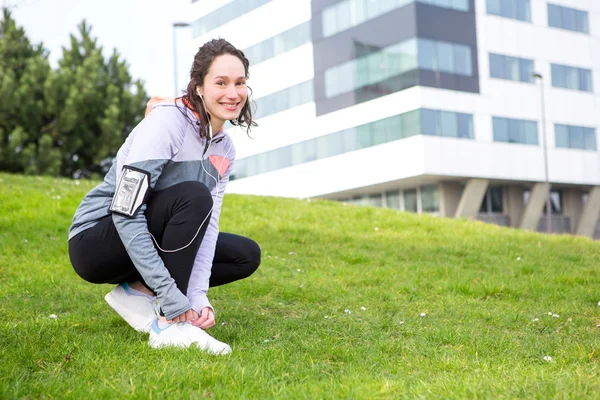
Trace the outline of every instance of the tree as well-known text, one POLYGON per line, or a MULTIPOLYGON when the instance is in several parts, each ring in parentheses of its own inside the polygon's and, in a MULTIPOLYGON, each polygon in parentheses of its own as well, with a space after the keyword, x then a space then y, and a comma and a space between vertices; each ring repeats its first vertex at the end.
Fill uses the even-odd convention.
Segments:
POLYGON ((54 71, 50 68, 47 52, 41 44, 33 46, 27 38, 23 29, 18 27, 8 10, 3 9, 3 18, 0 22, 0 170, 19 173, 61 175, 70 177, 91 176, 105 173, 117 151, 127 135, 143 117, 147 98, 141 81, 132 79, 126 63, 115 49, 109 58, 105 59, 96 39, 91 36, 91 28, 84 20, 78 28, 78 35, 71 35, 70 48, 64 48, 58 69, 54 71))
POLYGON ((23 29, 18 27, 7 9, 3 9, 3 17, 0 24, 0 169, 5 171, 55 175, 59 173, 60 161, 60 151, 52 146, 53 140, 46 130, 52 119, 45 106, 45 84, 52 72, 47 58, 48 54, 41 44, 33 46, 27 38, 23 29))
POLYGON ((78 26, 79 36, 71 35, 70 48, 63 48, 63 56, 59 63, 59 68, 47 82, 46 93, 48 97, 47 107, 56 118, 55 123, 52 127, 52 136, 56 138, 61 148, 62 156, 61 174, 68 176, 87 176, 106 173, 111 161, 126 136, 143 117, 147 96, 140 81, 133 81, 128 71, 127 65, 115 49, 107 61, 102 54, 102 47, 97 46, 97 39, 91 37, 91 27, 84 21, 78 26))

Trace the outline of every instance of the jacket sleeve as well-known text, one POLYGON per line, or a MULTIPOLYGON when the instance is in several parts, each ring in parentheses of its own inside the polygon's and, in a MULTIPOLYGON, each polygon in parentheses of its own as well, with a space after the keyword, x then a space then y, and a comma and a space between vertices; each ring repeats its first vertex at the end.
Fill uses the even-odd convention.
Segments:
MULTIPOLYGON (((162 311, 167 319, 171 319, 190 309, 190 304, 187 298, 179 289, 159 256, 149 231, 145 213, 147 207, 144 203, 133 217, 129 217, 113 213, 112 218, 117 231, 134 265, 148 286, 156 292, 162 311)), ((150 187, 154 188, 165 166, 177 153, 181 147, 185 133, 180 125, 172 121, 168 110, 158 108, 148 115, 135 129, 120 150, 117 156, 117 182, 119 182, 121 172, 124 166, 131 166, 147 172, 150 177, 150 187)))
MULTIPOLYGON (((192 309, 199 313, 204 307, 209 307, 214 310, 207 297, 211 272, 219 230, 219 221, 222 203, 226 186, 229 181, 230 174, 233 169, 234 159, 234 155, 229 159, 230 165, 216 187, 216 194, 213 208, 209 224, 196 256, 188 287, 188 297, 190 301, 192 309)), ((233 146, 230 142, 228 146, 233 146)))

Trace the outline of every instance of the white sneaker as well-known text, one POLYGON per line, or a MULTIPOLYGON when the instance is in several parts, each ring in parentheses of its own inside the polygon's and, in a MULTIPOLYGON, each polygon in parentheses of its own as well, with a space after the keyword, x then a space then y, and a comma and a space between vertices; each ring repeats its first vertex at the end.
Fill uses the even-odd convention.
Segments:
POLYGON ((110 292, 105 297, 106 302, 132 327, 139 332, 149 333, 151 329, 152 321, 159 317, 159 307, 156 298, 152 299, 140 295, 128 294, 128 284, 124 283, 117 286, 110 292))
POLYGON ((215 339, 202 329, 193 325, 188 322, 174 323, 170 324, 164 329, 159 329, 157 321, 155 319, 151 325, 149 344, 152 348, 159 348, 172 346, 177 347, 187 348, 193 345, 210 354, 219 355, 225 355, 231 352, 230 346, 215 339))

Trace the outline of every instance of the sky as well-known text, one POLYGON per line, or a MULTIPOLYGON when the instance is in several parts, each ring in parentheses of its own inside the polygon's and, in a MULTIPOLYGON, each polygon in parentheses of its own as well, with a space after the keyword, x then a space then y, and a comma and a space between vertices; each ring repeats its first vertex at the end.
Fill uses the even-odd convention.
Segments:
MULTIPOLYGON (((62 56, 62 47, 70 45, 70 34, 76 34, 78 26, 84 18, 92 27, 91 35, 97 38, 105 57, 109 56, 115 48, 127 62, 130 73, 134 79, 141 79, 148 95, 174 95, 173 22, 180 21, 190 22, 185 19, 186 12, 190 4, 190 0, 0 0, 0 6, 9 6, 17 25, 23 27, 28 38, 35 44, 42 43, 50 53, 50 62, 53 68, 57 67, 57 62, 62 56)), ((189 28, 181 28, 176 31, 179 71, 185 68, 181 60, 191 60, 190 49, 191 33, 189 28)), ((182 86, 182 73, 178 73, 179 86, 182 86)))

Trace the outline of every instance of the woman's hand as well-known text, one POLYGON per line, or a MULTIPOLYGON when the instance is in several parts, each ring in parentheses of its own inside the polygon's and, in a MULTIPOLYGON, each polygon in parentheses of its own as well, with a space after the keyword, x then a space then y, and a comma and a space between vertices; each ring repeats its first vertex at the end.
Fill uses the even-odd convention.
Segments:
POLYGON ((193 310, 191 309, 187 311, 172 319, 167 321, 168 323, 181 322, 192 322, 198 318, 198 314, 193 310))
POLYGON ((197 318, 192 320, 193 325, 205 330, 214 326, 215 326, 214 313, 210 307, 206 307, 201 310, 200 316, 194 310, 193 312, 197 318))

